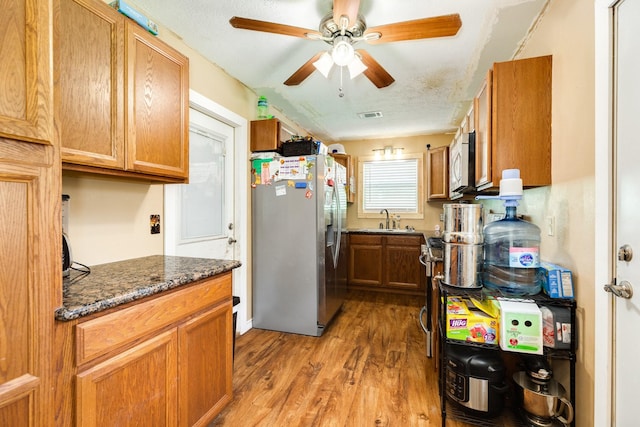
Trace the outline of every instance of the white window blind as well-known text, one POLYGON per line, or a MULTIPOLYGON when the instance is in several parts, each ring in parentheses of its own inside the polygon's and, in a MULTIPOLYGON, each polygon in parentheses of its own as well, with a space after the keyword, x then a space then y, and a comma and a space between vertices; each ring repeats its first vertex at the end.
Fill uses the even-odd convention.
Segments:
POLYGON ((382 209, 388 209, 389 211, 413 213, 418 212, 418 182, 419 176, 417 159, 396 159, 392 160, 385 160, 367 161, 362 164, 363 180, 363 211, 378 211, 382 209))

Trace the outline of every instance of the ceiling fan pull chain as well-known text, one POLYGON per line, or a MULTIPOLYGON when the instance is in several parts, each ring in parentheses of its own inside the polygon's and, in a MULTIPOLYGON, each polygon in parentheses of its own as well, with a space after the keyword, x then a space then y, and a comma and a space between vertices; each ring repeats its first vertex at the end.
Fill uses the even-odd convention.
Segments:
POLYGON ((344 97, 343 84, 343 73, 344 67, 342 66, 340 66, 340 80, 339 95, 337 95, 341 98, 344 97))

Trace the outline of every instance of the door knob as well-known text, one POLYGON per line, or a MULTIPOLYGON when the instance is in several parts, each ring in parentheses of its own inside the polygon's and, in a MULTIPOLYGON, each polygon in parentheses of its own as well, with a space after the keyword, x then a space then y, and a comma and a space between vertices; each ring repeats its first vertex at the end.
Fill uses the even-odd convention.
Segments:
POLYGON ((228 240, 228 244, 232 244, 237 242, 237 240, 232 237, 229 237, 228 240))
POLYGON ((633 254, 632 248, 628 245, 622 245, 618 250, 618 260, 620 261, 624 261, 628 262, 632 260, 633 254))
POLYGON ((621 298, 630 299, 633 295, 633 289, 631 283, 627 281, 622 281, 619 285, 615 283, 615 278, 611 284, 604 285, 604 291, 613 293, 616 296, 621 298))

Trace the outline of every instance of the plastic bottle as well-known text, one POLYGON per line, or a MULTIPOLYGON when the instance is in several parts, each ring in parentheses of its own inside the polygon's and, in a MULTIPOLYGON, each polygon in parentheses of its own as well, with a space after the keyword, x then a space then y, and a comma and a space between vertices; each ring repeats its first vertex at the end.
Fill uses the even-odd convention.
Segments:
POLYGON ((267 119, 268 117, 268 102, 266 97, 262 96, 260 96, 257 105, 257 113, 258 119, 267 119))
POLYGON ((506 214, 504 219, 487 224, 484 228, 484 256, 483 285, 490 288, 495 288, 508 295, 533 295, 539 293, 541 289, 541 280, 539 272, 540 256, 539 252, 540 240, 540 228, 534 224, 521 220, 517 218, 517 207, 518 201, 522 196, 522 181, 517 169, 504 170, 500 186, 500 198, 505 201, 506 214))

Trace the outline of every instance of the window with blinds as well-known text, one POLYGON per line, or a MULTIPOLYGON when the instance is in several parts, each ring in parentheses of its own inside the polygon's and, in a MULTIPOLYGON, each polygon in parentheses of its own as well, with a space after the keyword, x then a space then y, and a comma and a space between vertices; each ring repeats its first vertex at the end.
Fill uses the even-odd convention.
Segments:
POLYGON ((382 209, 387 209, 391 212, 404 213, 418 213, 420 204, 419 191, 419 161, 415 157, 406 159, 378 160, 366 161, 362 163, 362 207, 364 212, 373 212, 378 213, 382 209))

